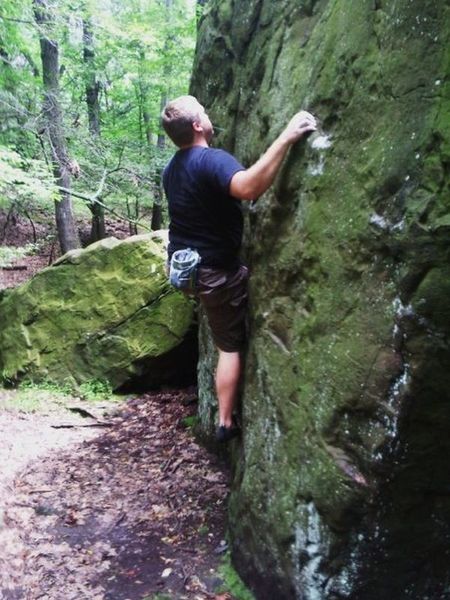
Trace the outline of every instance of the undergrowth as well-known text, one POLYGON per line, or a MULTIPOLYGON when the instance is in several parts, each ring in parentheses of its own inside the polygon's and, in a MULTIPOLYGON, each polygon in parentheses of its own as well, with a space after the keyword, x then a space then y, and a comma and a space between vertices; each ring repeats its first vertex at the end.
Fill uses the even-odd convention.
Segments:
POLYGON ((16 388, 7 390, 0 390, 1 405, 3 408, 12 409, 25 412, 36 412, 47 411, 50 409, 63 408, 69 401, 80 400, 88 402, 97 403, 102 401, 117 402, 123 401, 121 397, 113 394, 112 386, 107 382, 102 380, 95 380, 83 383, 76 389, 69 383, 61 383, 57 384, 51 381, 44 380, 39 382, 25 381, 19 384, 16 388))
POLYGON ((39 244, 29 243, 24 246, 20 247, 10 246, 0 246, 0 267, 7 267, 11 265, 15 260, 22 258, 25 256, 35 254, 39 249, 39 244))

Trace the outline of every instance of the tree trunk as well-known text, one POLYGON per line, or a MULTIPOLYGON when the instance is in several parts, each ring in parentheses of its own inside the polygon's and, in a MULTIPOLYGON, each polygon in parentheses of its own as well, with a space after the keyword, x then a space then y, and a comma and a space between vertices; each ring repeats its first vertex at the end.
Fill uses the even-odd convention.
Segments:
POLYGON ((135 86, 136 97, 138 104, 138 117, 139 135, 139 139, 141 151, 142 151, 143 134, 142 119, 142 96, 139 84, 138 86, 135 86))
MULTIPOLYGON (((99 98, 100 88, 100 84, 97 80, 95 65, 95 58, 94 41, 93 24, 91 18, 85 18, 83 21, 83 58, 86 69, 86 82, 85 89, 89 131, 94 140, 100 138, 101 131, 99 98)), ((103 239, 106 235, 105 220, 105 212, 102 206, 97 203, 93 203, 90 207, 92 215, 90 238, 90 243, 103 239)))
POLYGON ((151 229, 155 231, 160 230, 162 226, 162 202, 163 196, 161 188, 162 187, 158 187, 156 192, 154 201, 152 209, 151 229))
POLYGON ((139 119, 141 142, 144 134, 147 146, 151 146, 152 144, 150 116, 148 110, 148 84, 146 83, 145 54, 145 50, 141 47, 139 51, 138 88, 139 119))
POLYGON ((162 229, 162 205, 164 197, 162 179, 159 175, 156 179, 155 184, 153 191, 154 199, 152 210, 151 225, 151 229, 155 231, 162 229))
POLYGON ((143 118, 145 129, 145 134, 148 147, 152 145, 151 128, 150 116, 147 110, 145 108, 143 111, 143 118))
POLYGON ((127 214, 129 221, 129 232, 130 236, 136 235, 137 233, 137 228, 136 224, 132 222, 133 219, 130 203, 128 199, 126 200, 127 214))
POLYGON ((90 244, 101 239, 104 239, 106 235, 105 224, 105 213, 104 209, 99 203, 94 203, 89 206, 92 214, 91 228, 90 239, 90 244))
POLYGON ((95 68, 95 63, 94 40, 92 25, 92 19, 83 19, 83 57, 86 69, 86 101, 88 112, 89 132, 96 137, 100 136, 100 107, 99 100, 100 84, 97 80, 95 68))
MULTIPOLYGON (((169 50, 170 44, 174 42, 173 36, 170 32, 170 27, 172 16, 173 0, 165 0, 165 13, 167 29, 164 52, 167 56, 169 50)), ((165 104, 167 103, 170 91, 170 81, 172 70, 170 63, 167 61, 164 69, 164 89, 161 94, 160 107, 160 113, 164 108, 165 104)), ((166 137, 163 130, 161 128, 157 139, 157 148, 164 149, 166 145, 166 137)))
POLYGON ((4 41, 0 37, 0 69, 2 73, 2 86, 3 90, 7 91, 13 94, 16 92, 16 88, 14 78, 14 74, 13 63, 11 62, 11 58, 8 53, 4 46, 4 41))
MULTIPOLYGON (((70 190, 71 181, 70 162, 65 141, 60 103, 59 76, 59 59, 58 44, 53 38, 53 19, 51 10, 46 0, 33 0, 35 20, 39 28, 44 89, 43 116, 45 123, 45 127, 51 151, 53 170, 57 185, 70 190)), ((60 191, 60 199, 55 202, 55 211, 56 223, 61 251, 65 253, 72 249, 80 247, 80 242, 73 214, 70 193, 60 191)))
MULTIPOLYGON (((166 137, 164 133, 160 130, 158 134, 157 141, 157 147, 160 149, 164 149, 166 144, 166 137)), ((162 112, 168 100, 168 96, 167 91, 164 91, 161 95, 160 108, 160 112, 162 112)), ((169 75, 166 72, 165 75, 169 75)), ((165 70, 167 71, 167 66, 165 70)))

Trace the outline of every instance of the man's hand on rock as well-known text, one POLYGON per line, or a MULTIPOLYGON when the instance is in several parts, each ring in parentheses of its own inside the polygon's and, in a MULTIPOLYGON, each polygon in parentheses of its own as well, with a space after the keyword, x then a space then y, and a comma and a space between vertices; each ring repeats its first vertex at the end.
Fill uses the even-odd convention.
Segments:
POLYGON ((317 125, 315 117, 310 113, 306 111, 300 111, 293 117, 281 135, 282 138, 289 143, 292 144, 302 138, 306 133, 316 131, 317 129, 317 125))
POLYGON ((288 151, 290 146, 306 134, 317 130, 317 125, 315 117, 311 114, 305 111, 299 111, 290 121, 284 130, 260 158, 259 160, 246 170, 239 171, 232 177, 229 189, 230 195, 236 198, 244 200, 255 200, 265 192, 272 184, 281 166, 282 162, 288 151))

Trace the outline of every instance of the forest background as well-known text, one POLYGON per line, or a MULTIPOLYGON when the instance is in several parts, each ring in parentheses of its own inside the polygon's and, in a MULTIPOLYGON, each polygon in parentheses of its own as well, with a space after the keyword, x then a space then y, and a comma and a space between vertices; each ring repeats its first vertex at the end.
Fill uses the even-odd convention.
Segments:
POLYGON ((0 261, 6 262, 12 250, 5 245, 18 219, 25 219, 29 227, 31 243, 13 252, 14 258, 21 252, 36 251, 36 247, 45 243, 59 244, 62 253, 106 236, 105 214, 125 226, 130 234, 159 228, 166 223, 160 177, 163 166, 174 150, 160 129, 160 111, 167 99, 187 92, 195 47, 196 23, 204 3, 193 0, 50 0, 4 0, 0 9, 0 244, 0 261), (52 223, 43 241, 39 236, 41 222, 52 223))

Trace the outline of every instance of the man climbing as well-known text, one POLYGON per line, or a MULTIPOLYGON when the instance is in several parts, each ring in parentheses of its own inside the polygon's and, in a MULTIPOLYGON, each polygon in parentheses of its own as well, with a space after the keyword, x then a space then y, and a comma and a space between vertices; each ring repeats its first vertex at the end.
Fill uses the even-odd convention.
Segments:
POLYGON ((163 182, 169 205, 169 259, 175 251, 188 248, 195 249, 201 257, 195 292, 204 308, 219 355, 215 379, 219 408, 219 424, 215 433, 218 442, 227 442, 240 433, 233 415, 237 397, 242 366, 242 352, 245 342, 245 333, 248 270, 239 259, 243 228, 243 219, 239 200, 255 200, 271 186, 291 145, 308 133, 316 130, 316 119, 305 110, 296 114, 284 130, 254 165, 247 169, 226 151, 209 148, 214 132, 212 124, 202 105, 192 96, 182 96, 168 103, 162 112, 162 121, 165 131, 179 149, 164 170, 163 182))

